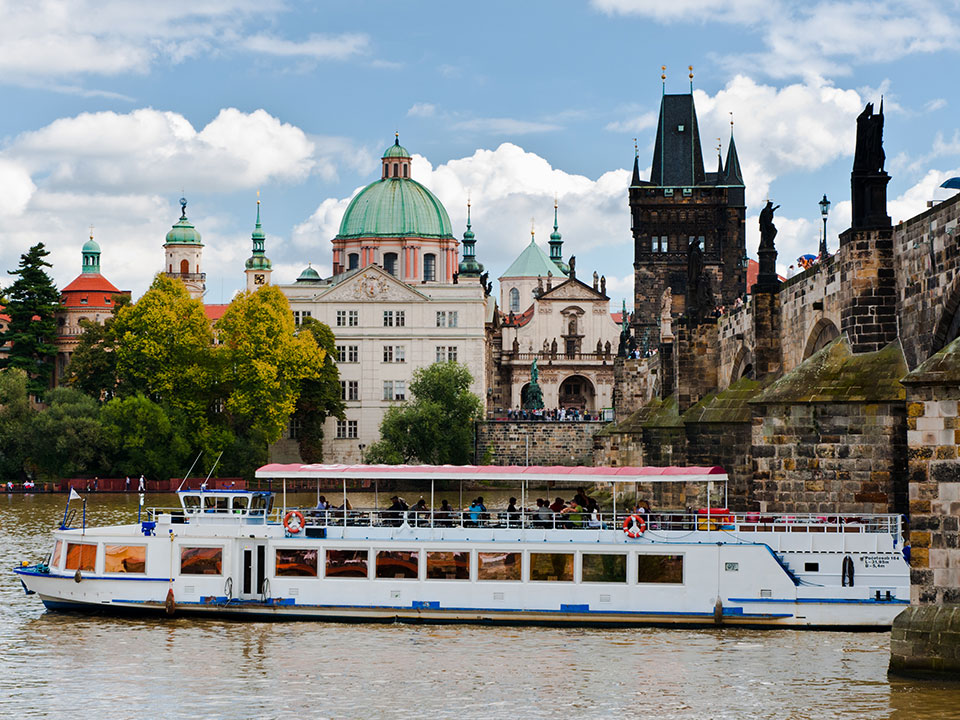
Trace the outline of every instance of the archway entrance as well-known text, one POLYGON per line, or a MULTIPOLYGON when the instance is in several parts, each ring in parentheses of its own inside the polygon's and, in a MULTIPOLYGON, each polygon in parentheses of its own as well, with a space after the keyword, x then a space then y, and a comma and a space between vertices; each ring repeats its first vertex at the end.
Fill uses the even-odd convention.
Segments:
POLYGON ((836 326, 831 320, 824 318, 816 324, 811 332, 804 350, 803 360, 807 359, 817 352, 825 347, 839 336, 839 331, 836 326))
POLYGON ((590 380, 580 375, 573 375, 562 382, 559 388, 559 406, 565 408, 575 408, 581 410, 596 410, 596 396, 594 387, 590 380))

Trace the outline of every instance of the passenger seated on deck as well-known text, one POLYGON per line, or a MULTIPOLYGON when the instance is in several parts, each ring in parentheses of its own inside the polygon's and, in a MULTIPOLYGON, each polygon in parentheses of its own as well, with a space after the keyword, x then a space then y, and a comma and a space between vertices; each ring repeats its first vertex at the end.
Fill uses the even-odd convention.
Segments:
POLYGON ((516 506, 516 497, 510 497, 508 507, 506 511, 506 521, 507 527, 518 527, 520 524, 520 514, 516 506))
POLYGON ((606 525, 600 520, 600 509, 597 501, 593 498, 589 498, 588 501, 587 510, 589 513, 589 518, 587 522, 587 526, 592 529, 606 529, 606 525))
POLYGON ((385 524, 396 526, 400 526, 403 521, 403 516, 408 507, 404 500, 395 495, 391 497, 392 504, 385 514, 385 524))
POLYGON ((448 501, 444 499, 442 500, 440 509, 435 514, 435 522, 437 526, 446 527, 450 527, 454 525, 454 512, 448 501))
POLYGON ((537 508, 534 512, 533 527, 546 528, 552 526, 552 513, 546 500, 541 498, 536 498, 537 508))
POLYGON ((556 514, 562 513, 565 507, 566 507, 566 503, 561 497, 557 497, 553 504, 549 505, 549 509, 556 514))
POLYGON ((330 508, 330 504, 327 501, 325 496, 319 496, 316 508, 318 510, 326 510, 330 508))
POLYGON ((415 526, 428 524, 429 518, 429 512, 425 500, 422 496, 415 505, 411 508, 412 524, 415 526))
POLYGON ((566 508, 562 511, 564 519, 564 527, 571 528, 579 528, 583 527, 583 515, 584 511, 583 507, 576 502, 576 500, 571 500, 568 504, 566 508))
POLYGON ((486 511, 482 497, 477 497, 471 504, 468 509, 469 521, 469 526, 474 527, 479 527, 486 511))

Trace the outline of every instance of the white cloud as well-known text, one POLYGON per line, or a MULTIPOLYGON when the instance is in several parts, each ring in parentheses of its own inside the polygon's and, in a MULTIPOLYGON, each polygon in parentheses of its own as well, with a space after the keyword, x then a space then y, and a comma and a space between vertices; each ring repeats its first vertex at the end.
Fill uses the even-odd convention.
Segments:
POLYGON ((641 15, 665 22, 692 20, 703 22, 712 21, 747 23, 755 22, 769 15, 773 3, 768 0, 673 0, 669 2, 660 2, 656 0, 593 0, 593 5, 602 11, 609 14, 641 15))
POLYGON ((22 214, 31 198, 36 190, 36 186, 33 182, 27 169, 13 161, 0 157, 0 207, 0 216, 16 216, 22 214))
POLYGON ((656 112, 650 111, 637 116, 620 121, 609 122, 604 129, 613 132, 634 132, 638 133, 657 125, 659 114, 656 112))
POLYGON ((433 117, 436 113, 436 105, 429 103, 415 103, 407 112, 407 116, 412 117, 433 117))
POLYGON ((264 34, 260 34, 248 37, 241 42, 241 46, 251 51, 284 57, 304 57, 316 59, 343 59, 367 52, 370 42, 368 35, 357 33, 348 33, 339 35, 311 34, 304 42, 296 42, 264 34))
POLYGON ((453 129, 496 135, 519 135, 559 130, 560 126, 556 124, 500 117, 502 118, 477 118, 461 121, 453 124, 453 129))
POLYGON ((925 104, 924 109, 927 112, 933 112, 942 109, 948 105, 947 99, 942 98, 936 98, 929 101, 925 104))

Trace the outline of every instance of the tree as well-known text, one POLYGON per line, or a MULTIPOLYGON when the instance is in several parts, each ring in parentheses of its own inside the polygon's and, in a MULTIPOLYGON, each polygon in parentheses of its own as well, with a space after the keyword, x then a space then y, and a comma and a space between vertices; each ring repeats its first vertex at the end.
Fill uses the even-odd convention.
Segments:
POLYGON ((185 469, 191 449, 181 429, 169 415, 164 407, 151 401, 139 392, 133 396, 111 399, 100 409, 100 419, 110 452, 110 472, 119 475, 145 475, 151 478, 163 479, 175 476, 185 469))
POLYGON ((108 447, 107 440, 99 420, 99 406, 95 400, 72 388, 61 387, 49 391, 45 399, 48 407, 34 416, 30 433, 30 460, 40 473, 48 477, 69 477, 101 471, 105 466, 108 447))
POLYGON ((115 350, 115 338, 112 330, 113 318, 108 318, 103 325, 84 318, 79 321, 83 331, 66 369, 64 380, 65 384, 77 388, 91 397, 108 399, 114 395, 117 389, 117 356, 115 350))
POLYGON ((28 391, 28 378, 25 371, 13 368, 0 372, 0 479, 4 480, 23 476, 25 463, 27 459, 31 425, 35 412, 31 407, 28 391))
POLYGON ((414 399, 402 405, 390 407, 380 425, 381 440, 370 447, 365 459, 369 462, 408 463, 416 461, 428 464, 466 464, 472 461, 473 453, 474 422, 482 415, 481 399, 468 390, 473 380, 466 366, 451 361, 417 369, 410 387, 414 399))
POLYGON ((190 297, 181 281, 158 274, 147 292, 134 304, 119 308, 110 329, 116 357, 117 391, 122 397, 141 393, 183 413, 192 432, 200 432, 207 425, 209 412, 217 392, 216 373, 213 354, 213 335, 201 301, 190 297))
POLYGON ((226 411, 231 418, 235 431, 249 429, 270 444, 280 438, 296 406, 303 381, 320 379, 325 354, 309 331, 304 329, 297 335, 288 301, 277 287, 265 286, 253 292, 241 292, 234 299, 215 327, 221 344, 218 349, 226 411))
POLYGON ((0 368, 18 368, 28 373, 28 391, 39 398, 49 388, 54 370, 57 350, 54 344, 57 332, 55 313, 60 308, 59 292, 43 268, 52 266, 43 259, 50 254, 40 242, 21 255, 19 267, 7 273, 19 277, 5 290, 6 302, 4 312, 11 319, 5 332, 0 333, 0 346, 11 342, 7 357, 0 359, 0 368))
POLYGON ((318 378, 304 380, 294 416, 299 425, 299 451, 302 460, 307 463, 322 462, 323 457, 322 444, 324 423, 327 417, 333 416, 339 419, 345 419, 345 404, 342 399, 338 368, 335 361, 336 355, 335 336, 328 326, 311 317, 306 317, 301 324, 301 331, 309 331, 324 354, 323 364, 318 378))

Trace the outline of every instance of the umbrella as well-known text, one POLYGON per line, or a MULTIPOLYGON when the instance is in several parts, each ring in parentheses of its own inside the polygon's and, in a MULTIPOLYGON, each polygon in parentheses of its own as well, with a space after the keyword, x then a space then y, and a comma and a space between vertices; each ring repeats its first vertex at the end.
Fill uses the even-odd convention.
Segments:
POLYGON ((809 268, 816 260, 817 256, 810 254, 804 254, 799 257, 797 261, 800 266, 805 269, 809 268))
POLYGON ((956 189, 960 189, 960 177, 954 177, 947 180, 940 186, 941 188, 956 189))

